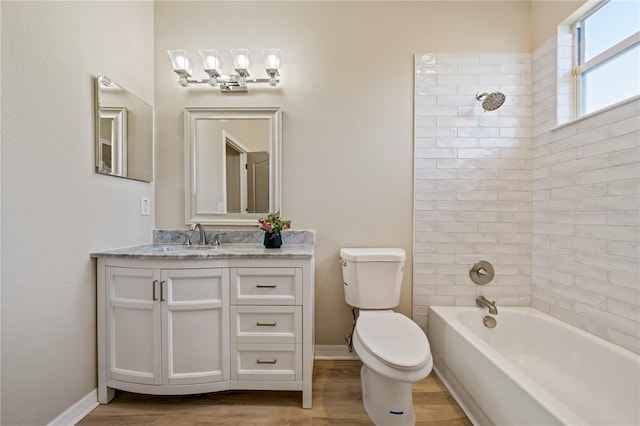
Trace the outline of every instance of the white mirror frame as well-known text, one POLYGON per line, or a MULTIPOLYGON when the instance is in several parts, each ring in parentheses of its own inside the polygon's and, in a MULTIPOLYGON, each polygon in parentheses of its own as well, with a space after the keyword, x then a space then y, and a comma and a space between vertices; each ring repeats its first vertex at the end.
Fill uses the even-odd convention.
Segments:
POLYGON ((186 108, 184 114, 185 138, 185 218, 187 226, 198 222, 204 225, 228 225, 235 226, 249 225, 256 226, 258 218, 266 216, 267 212, 253 213, 198 213, 196 208, 198 183, 195 157, 196 149, 196 124, 198 120, 263 119, 269 119, 269 212, 281 211, 282 180, 281 175, 281 151, 282 147, 281 112, 278 107, 257 107, 253 108, 237 107, 196 107, 194 108, 186 108))

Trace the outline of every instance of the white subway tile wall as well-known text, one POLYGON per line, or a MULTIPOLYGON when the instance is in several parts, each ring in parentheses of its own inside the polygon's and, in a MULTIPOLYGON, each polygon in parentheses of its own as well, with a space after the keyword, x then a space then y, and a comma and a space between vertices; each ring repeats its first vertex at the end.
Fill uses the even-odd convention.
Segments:
POLYGON ((640 101, 635 100, 555 129, 556 122, 567 122, 573 113, 571 94, 567 47, 571 37, 561 34, 533 52, 534 105, 533 182, 532 306, 628 349, 640 354, 640 101))
POLYGON ((527 306, 531 305, 532 184, 532 92, 531 55, 526 53, 462 54, 416 54, 415 61, 415 176, 414 319, 421 326, 427 326, 429 305, 474 305, 477 295, 484 295, 500 305, 527 306), (470 281, 469 270, 478 260, 486 260, 494 265, 496 276, 490 284, 481 287, 470 281), (507 96, 504 105, 496 111, 484 112, 476 93, 500 91, 507 96))
POLYGON ((571 123, 574 112, 570 66, 570 35, 560 33, 530 54, 428 54, 415 56, 415 99, 414 320, 423 327, 427 325, 429 305, 474 305, 476 296, 482 294, 502 305, 529 305, 640 354, 640 100, 634 100, 571 123), (467 271, 476 260, 487 260, 495 265, 496 277, 489 285, 477 286, 470 281, 467 271), (508 99, 498 111, 484 113, 474 93, 502 90, 508 99))

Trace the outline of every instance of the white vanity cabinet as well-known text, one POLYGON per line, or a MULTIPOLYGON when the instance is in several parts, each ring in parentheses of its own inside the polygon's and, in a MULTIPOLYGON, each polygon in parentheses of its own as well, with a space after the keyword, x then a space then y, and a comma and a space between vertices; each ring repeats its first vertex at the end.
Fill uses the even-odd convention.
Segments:
POLYGON ((106 270, 106 339, 109 349, 106 354, 107 374, 109 379, 131 383, 155 385, 177 385, 219 382, 228 379, 228 369, 224 368, 228 360, 227 336, 228 330, 228 268, 160 269, 108 266, 106 270))
POLYGON ((311 408, 314 331, 313 326, 314 310, 313 257, 251 258, 234 257, 209 259, 172 256, 98 256, 97 282, 98 332, 98 398, 100 403, 106 404, 114 397, 114 389, 150 394, 192 394, 232 389, 259 390, 302 390, 302 407, 311 408))

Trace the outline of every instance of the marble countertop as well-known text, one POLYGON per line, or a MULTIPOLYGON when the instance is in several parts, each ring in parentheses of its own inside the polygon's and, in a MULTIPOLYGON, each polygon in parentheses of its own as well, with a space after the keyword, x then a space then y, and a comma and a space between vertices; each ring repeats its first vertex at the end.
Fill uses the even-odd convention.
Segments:
POLYGON ((221 259, 244 258, 265 258, 294 259, 309 258, 314 255, 315 245, 311 244, 299 244, 285 245, 277 249, 267 249, 261 244, 223 244, 217 246, 205 245, 207 246, 157 243, 96 251, 90 253, 91 257, 152 258, 177 259, 221 259))
POLYGON ((92 251, 90 255, 95 258, 102 257, 179 259, 257 259, 261 258, 282 259, 301 259, 310 258, 314 255, 315 245, 315 232, 310 230, 291 230, 283 231, 283 245, 277 249, 263 247, 264 232, 257 230, 206 230, 206 242, 212 242, 216 233, 221 244, 217 246, 208 245, 184 245, 185 241, 198 242, 200 237, 196 231, 180 229, 162 229, 153 231, 153 243, 119 248, 92 251))

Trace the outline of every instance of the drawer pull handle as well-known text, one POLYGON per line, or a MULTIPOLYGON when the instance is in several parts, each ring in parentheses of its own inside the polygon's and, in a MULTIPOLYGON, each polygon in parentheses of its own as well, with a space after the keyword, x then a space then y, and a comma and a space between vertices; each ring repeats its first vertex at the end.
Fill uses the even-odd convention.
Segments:
POLYGON ((277 363, 277 359, 268 360, 264 360, 258 359, 257 362, 257 364, 275 364, 277 363))
POLYGON ((257 284, 257 288, 276 288, 276 284, 257 284))
POLYGON ((255 324, 258 326, 264 326, 273 327, 277 325, 277 322, 268 323, 258 322, 255 324))
POLYGON ((157 301, 158 299, 156 292, 156 286, 158 282, 158 280, 153 280, 152 285, 152 299, 153 301, 157 301))

